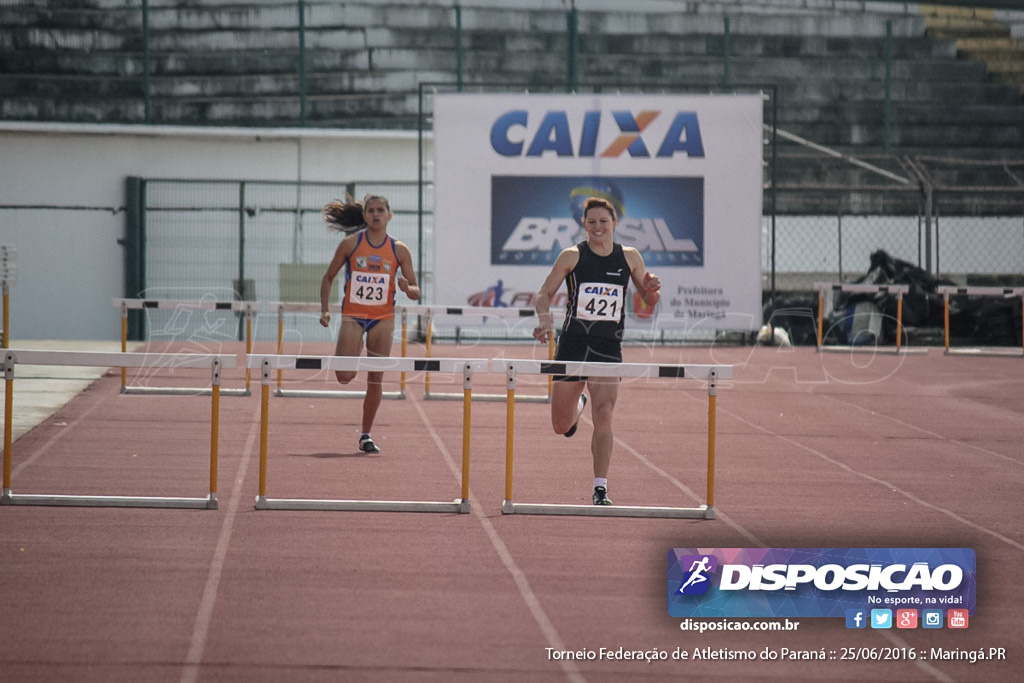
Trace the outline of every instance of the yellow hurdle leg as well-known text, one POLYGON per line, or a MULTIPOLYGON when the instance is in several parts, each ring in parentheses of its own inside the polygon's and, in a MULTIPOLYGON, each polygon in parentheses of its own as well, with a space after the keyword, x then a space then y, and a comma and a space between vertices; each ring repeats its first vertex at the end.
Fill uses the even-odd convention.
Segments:
MULTIPOLYGON (((283 311, 279 311, 278 322, 277 353, 279 355, 283 355, 283 311)), ((276 374, 277 388, 280 392, 282 385, 282 371, 279 367, 276 374)))
MULTIPOLYGON (((246 355, 247 357, 252 354, 252 321, 251 314, 248 310, 246 313, 246 355)), ((246 392, 250 392, 251 380, 251 370, 247 364, 246 371, 246 377, 245 388, 246 392)))
POLYGON ((945 351, 948 353, 950 346, 950 336, 949 313, 949 301, 948 294, 944 294, 944 325, 945 351))
POLYGON ((9 348, 10 330, 9 305, 9 284, 5 279, 2 284, 2 295, 3 299, 2 306, 2 327, 2 348, 6 349, 9 348))
POLYGON ((213 368, 213 378, 211 396, 211 434, 210 457, 210 490, 211 498, 216 496, 217 491, 218 475, 219 436, 220 394, 220 362, 215 360, 213 368))
POLYGON ((469 500, 470 450, 470 434, 472 390, 468 388, 464 389, 463 408, 463 430, 462 453, 462 479, 461 498, 464 502, 469 500))
POLYGON ((898 352, 901 348, 902 334, 902 323, 903 301, 902 294, 899 294, 897 301, 897 319, 896 342, 896 348, 898 352))
POLYGON ((714 503, 715 459, 716 406, 716 395, 709 395, 708 412, 708 450, 707 473, 707 494, 706 499, 708 507, 713 507, 714 503))
MULTIPOLYGON (((426 332, 426 342, 425 355, 427 358, 431 358, 432 337, 432 321, 431 316, 427 315, 426 332)), ((430 389, 430 372, 425 372, 425 394, 429 395, 430 389)))
POLYGON ((261 387, 261 414, 260 437, 259 484, 259 496, 265 498, 267 487, 267 462, 268 440, 269 404, 269 384, 263 383, 261 387))
MULTIPOLYGON (((3 474, 3 488, 5 492, 10 491, 11 487, 12 434, 13 377, 8 376, 5 382, 5 404, 4 413, 5 417, 4 432, 4 451, 3 474)), ((8 375, 13 374, 13 370, 8 370, 8 375)))
MULTIPOLYGON (((404 309, 401 316, 401 355, 403 358, 407 357, 407 313, 404 309)), ((403 395, 403 397, 406 390, 406 372, 402 371, 400 375, 400 390, 403 395)))
POLYGON ((819 350, 821 349, 823 341, 823 314, 824 298, 823 293, 819 290, 818 303, 817 345, 819 350))
MULTIPOLYGON (((127 308, 122 304, 121 346, 121 352, 123 353, 127 352, 127 308)), ((127 368, 123 367, 121 369, 121 389, 123 393, 126 387, 127 372, 127 368)), ((6 335, 6 326, 5 328, 5 337, 6 335)))
MULTIPOLYGON (((555 357, 555 348, 554 333, 553 331, 549 337, 549 353, 548 360, 553 361, 555 357)), ((553 395, 553 376, 549 374, 547 379, 548 389, 548 398, 551 399, 553 395)))
POLYGON ((511 501, 513 492, 513 463, 514 441, 514 417, 515 389, 512 388, 507 391, 506 412, 506 460, 505 483, 505 501, 511 501))

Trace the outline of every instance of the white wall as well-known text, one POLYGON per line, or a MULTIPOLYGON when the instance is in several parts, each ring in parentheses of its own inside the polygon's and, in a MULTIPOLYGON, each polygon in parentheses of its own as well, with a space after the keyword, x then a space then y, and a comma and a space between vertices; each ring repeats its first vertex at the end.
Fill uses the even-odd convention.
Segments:
POLYGON ((227 129, 0 123, 0 242, 17 248, 17 281, 11 289, 10 334, 13 346, 18 339, 119 339, 120 315, 111 300, 124 295, 123 248, 117 243, 125 234, 125 178, 238 179, 304 181, 388 180, 417 181, 418 141, 416 132, 340 131, 301 129, 227 129))

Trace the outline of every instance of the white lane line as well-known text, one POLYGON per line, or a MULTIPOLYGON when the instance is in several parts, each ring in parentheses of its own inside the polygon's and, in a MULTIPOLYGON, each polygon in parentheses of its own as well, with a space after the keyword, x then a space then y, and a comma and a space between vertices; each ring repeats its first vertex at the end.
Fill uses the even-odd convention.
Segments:
POLYGON ((181 677, 181 683, 195 683, 198 678, 222 575, 233 529, 242 496, 241 491, 249 463, 255 451, 254 447, 260 424, 260 410, 256 409, 231 494, 200 602, 189 647, 181 677))
POLYGON ((854 408, 870 415, 884 418, 905 427, 919 432, 925 435, 941 441, 945 441, 960 447, 969 448, 1007 461, 1019 465, 1024 465, 1024 461, 985 448, 971 443, 955 440, 884 413, 880 413, 847 401, 826 394, 813 394, 817 397, 824 397, 848 407, 854 408))
MULTIPOLYGON (((483 528, 502 563, 511 575, 524 602, 540 628, 549 646, 553 649, 563 651, 568 650, 533 590, 526 575, 518 566, 511 553, 490 521, 484 513, 480 503, 471 492, 470 497, 471 511, 483 528)), ((423 409, 420 400, 409 394, 407 396, 442 454, 450 471, 457 481, 461 483, 461 453, 458 464, 444 444, 423 409)), ((562 669, 572 683, 586 683, 586 679, 572 660, 559 660, 562 669)))

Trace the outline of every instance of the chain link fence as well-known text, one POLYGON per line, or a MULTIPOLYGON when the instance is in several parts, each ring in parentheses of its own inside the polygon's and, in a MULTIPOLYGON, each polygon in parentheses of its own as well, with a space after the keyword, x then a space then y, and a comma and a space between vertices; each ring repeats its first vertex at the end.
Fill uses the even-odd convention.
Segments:
MULTIPOLYGON (((1024 172, 1024 163, 966 161, 957 166, 949 160, 905 159, 905 168, 923 169, 928 186, 918 177, 909 185, 802 186, 797 184, 776 187, 775 200, 785 211, 764 215, 762 226, 762 279, 767 321, 780 309, 806 308, 800 315, 805 323, 816 316, 815 282, 857 282, 865 277, 877 252, 911 265, 943 281, 963 285, 1024 286, 1024 188, 1017 180, 1024 172), (949 181, 969 175, 954 173, 954 167, 1003 181, 1001 185, 958 186, 949 181)), ((358 198, 370 193, 388 196, 395 214, 388 231, 410 247, 424 291, 424 304, 465 305, 469 302, 432 301, 432 185, 424 182, 422 220, 419 211, 421 186, 417 183, 354 181, 333 184, 253 181, 193 181, 144 179, 143 219, 135 230, 144 247, 144 271, 137 280, 141 286, 125 295, 167 299, 236 298, 266 302, 293 301, 318 302, 320 279, 341 237, 324 229, 321 206, 348 193, 358 198)), ((313 315, 287 314, 285 324, 290 339, 321 339, 325 336, 313 315)), ((687 340, 685 331, 660 329, 656 323, 632 330, 635 340, 671 342, 687 340)), ((276 311, 263 311, 254 333, 259 340, 276 339, 276 311)), ((154 309, 143 324, 149 332, 175 329, 168 313, 154 309)), ((477 333, 464 324, 441 322, 435 333, 442 339, 477 333)), ((811 343, 806 324, 792 331, 795 343, 811 343)), ((836 172, 849 162, 839 159, 835 163, 836 172)), ((525 334, 512 334, 508 340, 527 339, 525 334)), ((240 322, 229 331, 241 334, 240 322)))

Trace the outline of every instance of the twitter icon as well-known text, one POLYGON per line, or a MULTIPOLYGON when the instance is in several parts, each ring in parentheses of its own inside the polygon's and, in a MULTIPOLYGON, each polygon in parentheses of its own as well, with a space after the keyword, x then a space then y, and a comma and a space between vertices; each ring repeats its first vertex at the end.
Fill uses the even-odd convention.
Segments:
POLYGON ((888 629, 892 628, 892 611, 889 609, 871 609, 871 627, 877 629, 888 629))

